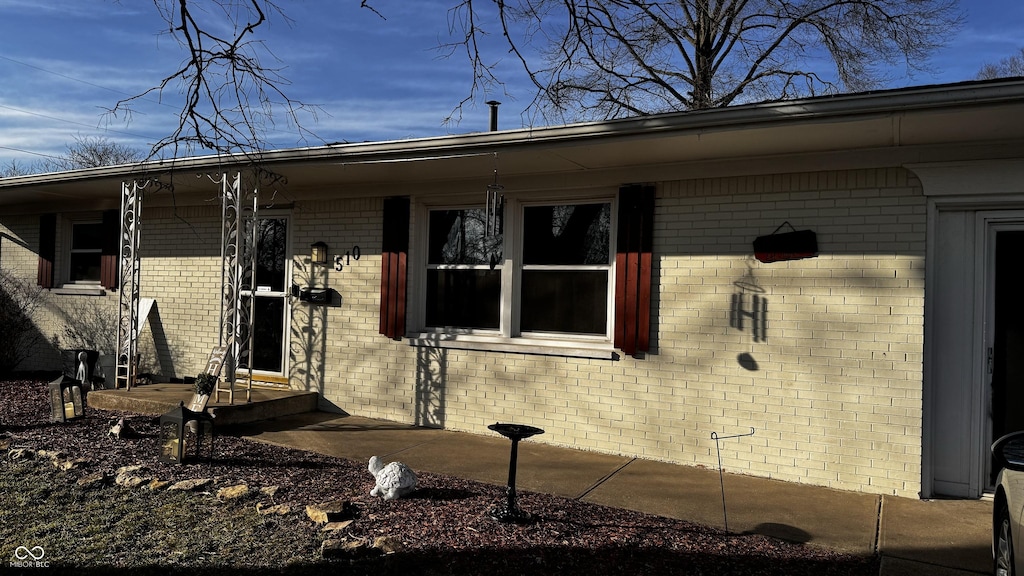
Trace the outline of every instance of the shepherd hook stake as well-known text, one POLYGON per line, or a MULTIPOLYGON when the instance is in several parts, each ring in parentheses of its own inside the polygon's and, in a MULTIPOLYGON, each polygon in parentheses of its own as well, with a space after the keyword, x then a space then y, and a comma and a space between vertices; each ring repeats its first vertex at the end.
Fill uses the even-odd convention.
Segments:
POLYGON ((750 431, 749 433, 726 436, 719 436, 714 430, 711 434, 711 438, 715 440, 718 459, 723 508, 723 515, 726 533, 729 531, 726 507, 726 500, 724 486, 724 476, 721 459, 719 440, 742 437, 751 436, 755 433, 755 428, 750 426, 750 431))

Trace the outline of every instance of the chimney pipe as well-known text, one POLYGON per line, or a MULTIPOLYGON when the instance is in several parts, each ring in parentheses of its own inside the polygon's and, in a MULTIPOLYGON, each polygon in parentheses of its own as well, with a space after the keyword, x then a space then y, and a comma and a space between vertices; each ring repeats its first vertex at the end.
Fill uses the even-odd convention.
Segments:
POLYGON ((497 101, 492 100, 485 103, 490 107, 490 131, 498 131, 498 107, 501 103, 497 101))

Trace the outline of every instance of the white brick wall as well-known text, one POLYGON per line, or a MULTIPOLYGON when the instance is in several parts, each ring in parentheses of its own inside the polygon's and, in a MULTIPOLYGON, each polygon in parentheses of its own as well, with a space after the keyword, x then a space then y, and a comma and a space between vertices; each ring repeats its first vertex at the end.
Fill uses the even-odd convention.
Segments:
MULTIPOLYGON (((329 201, 296 201, 291 213, 294 279, 297 284, 322 283, 341 294, 340 307, 293 306, 288 371, 293 386, 321 391, 324 407, 367 416, 482 433, 494 421, 518 421, 546 429, 536 441, 702 466, 718 466, 712 432, 727 436, 757 429, 753 436, 721 441, 722 464, 730 471, 839 488, 916 497, 921 485, 922 357, 924 296, 925 202, 918 182, 903 169, 885 169, 658 182, 651 352, 642 359, 598 360, 494 352, 417 348, 378 335, 382 201, 378 198, 329 201), (764 264, 752 259, 752 239, 772 232, 785 221, 817 233, 820 255, 812 259, 764 264), (755 341, 747 317, 743 332, 730 325, 730 303, 743 284, 748 311, 753 286, 767 303, 766 340, 755 341), (308 261, 309 244, 321 240, 329 244, 331 257, 359 245, 362 257, 341 270, 311 268, 308 261)), ((219 304, 219 209, 179 207, 177 217, 168 208, 144 210, 142 294, 157 299, 162 333, 155 339, 155 368, 164 374, 191 375, 201 369, 216 339, 219 304)), ((34 222, 14 220, 21 236, 34 235, 34 222)), ((3 265, 12 260, 4 241, 3 265)))
POLYGON ((721 441, 723 465, 731 471, 847 489, 915 496, 920 489, 921 417, 925 204, 918 183, 904 171, 895 169, 784 175, 659 183, 657 205, 654 352, 645 358, 610 361, 447 349, 419 349, 378 336, 380 203, 313 203, 297 209, 297 230, 319 231, 297 240, 299 246, 323 238, 335 252, 361 241, 363 260, 340 273, 330 272, 330 285, 342 293, 344 304, 327 312, 327 346, 322 388, 328 402, 351 413, 478 432, 494 421, 524 421, 547 430, 537 441, 711 467, 718 466, 711 431, 727 436, 756 428, 755 436, 721 441), (814 259, 764 264, 751 258, 753 238, 770 233, 784 221, 817 232, 821 255, 814 259), (767 341, 755 342, 749 328, 742 332, 730 326, 730 302, 739 281, 762 288, 768 311, 767 341), (740 365, 741 353, 756 361, 757 371, 740 365))
MULTIPOLYGON (((493 420, 526 420, 547 430, 541 441, 707 466, 717 465, 711 431, 726 435, 757 429, 754 437, 722 441, 724 466, 734 471, 844 488, 913 496, 920 489, 921 361, 923 302, 924 202, 918 186, 903 171, 891 170, 660 183, 655 244, 657 267, 655 352, 642 360, 627 358, 617 362, 455 351, 447 351, 445 426, 476 431, 493 420), (822 255, 803 261, 762 264, 750 258, 752 238, 769 233, 786 220, 817 232, 822 255), (730 328, 729 311, 737 280, 761 286, 768 308, 767 342, 754 342, 751 332, 730 328), (746 370, 737 359, 746 352, 757 362, 758 371, 746 370)), ((407 419, 400 411, 379 409, 380 416, 407 419)))
MULTIPOLYGON (((921 397, 924 285, 925 204, 917 182, 900 169, 664 183, 659 188, 655 249, 659 264, 658 354, 649 359, 673 375, 658 386, 682 421, 681 459, 703 465, 716 465, 711 430, 730 435, 756 429, 754 437, 722 441, 723 465, 733 471, 858 490, 915 496, 920 488, 921 397), (812 259, 764 264, 750 258, 752 238, 772 232, 784 221, 816 231, 821 255, 812 259), (750 332, 729 327, 730 295, 741 292, 734 281, 759 286, 767 303, 767 341, 755 342, 750 332), (756 372, 741 367, 737 355, 747 353, 758 363, 756 372)), ((675 460, 670 442, 662 442, 650 456, 675 460)))
POLYGON ((168 376, 194 376, 204 369, 212 348, 218 344, 221 288, 220 256, 221 212, 219 205, 198 207, 157 208, 143 206, 139 252, 141 261, 140 282, 140 297, 156 299, 156 309, 152 314, 143 335, 140 349, 144 362, 142 369, 168 376))
MULTIPOLYGON (((116 325, 116 295, 94 296, 77 296, 44 291, 41 296, 41 304, 34 319, 38 330, 44 341, 35 350, 17 369, 22 370, 57 370, 61 368, 60 349, 83 347, 98 348, 97 344, 108 340, 112 343, 116 337, 107 338, 107 334, 95 334, 91 327, 102 326, 104 320, 112 318, 116 325)), ((6 217, 0 219, 0 266, 34 285, 37 278, 39 239, 39 219, 37 215, 6 217)), ((66 240, 66 220, 57 218, 56 257, 54 264, 54 278, 58 284, 63 280, 67 261, 63 253, 66 240)))

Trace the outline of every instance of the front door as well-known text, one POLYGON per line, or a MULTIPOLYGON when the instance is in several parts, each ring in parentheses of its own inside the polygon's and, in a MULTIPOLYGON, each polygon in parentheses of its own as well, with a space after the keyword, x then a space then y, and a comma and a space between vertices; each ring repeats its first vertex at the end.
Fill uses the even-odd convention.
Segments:
MULTIPOLYGON (((252 304, 253 316, 252 330, 253 340, 250 357, 252 370, 257 373, 273 376, 283 376, 286 370, 287 331, 289 308, 288 279, 290 274, 288 252, 288 216, 261 215, 257 221, 255 242, 254 290, 242 292, 242 297, 252 304)), ((248 369, 248 359, 242 357, 239 368, 248 369)))
MULTIPOLYGON (((987 292, 991 302, 987 312, 986 349, 986 369, 989 379, 989 409, 987 446, 1002 435, 1024 429, 1024 289, 1024 267, 1020 264, 1024 253, 1024 222, 993 225, 989 238, 992 256, 989 260, 988 287, 987 292)), ((992 466, 991 457, 986 457, 989 488, 993 485, 998 469, 992 466)))

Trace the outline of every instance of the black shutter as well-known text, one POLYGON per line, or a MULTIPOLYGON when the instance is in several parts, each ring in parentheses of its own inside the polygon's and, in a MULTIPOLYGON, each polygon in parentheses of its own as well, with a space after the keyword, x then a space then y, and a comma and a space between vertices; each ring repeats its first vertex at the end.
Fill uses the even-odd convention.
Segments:
POLYGON ((49 213, 40 216, 39 225, 39 247, 37 271, 37 284, 45 289, 54 288, 54 266, 56 251, 56 214, 49 213))

